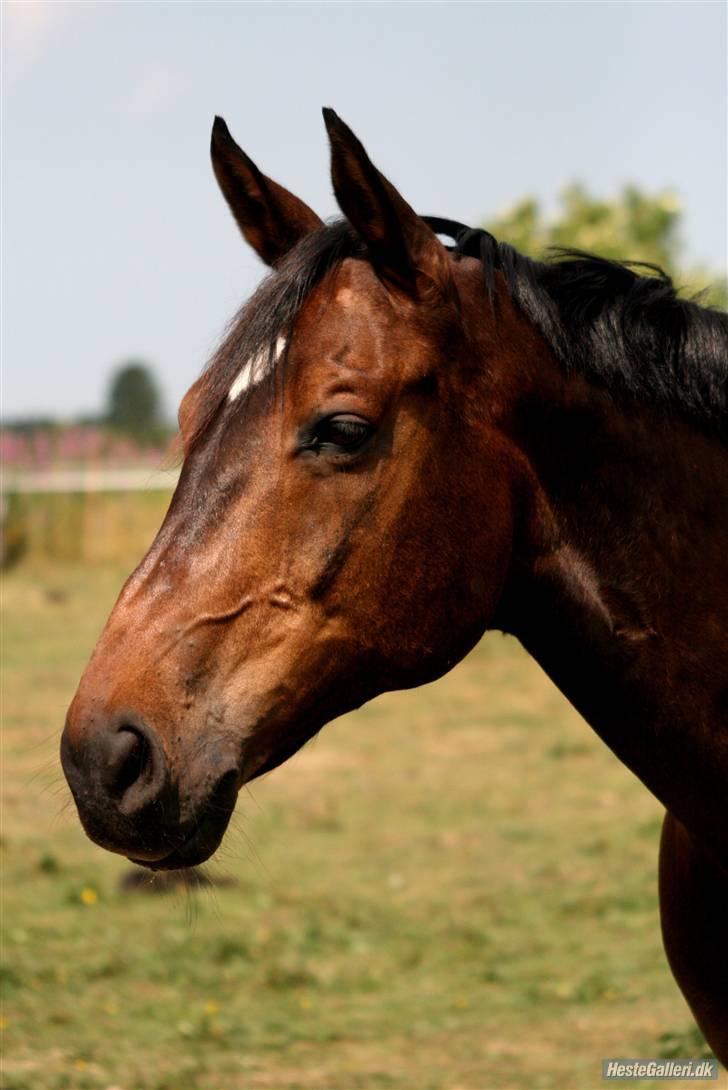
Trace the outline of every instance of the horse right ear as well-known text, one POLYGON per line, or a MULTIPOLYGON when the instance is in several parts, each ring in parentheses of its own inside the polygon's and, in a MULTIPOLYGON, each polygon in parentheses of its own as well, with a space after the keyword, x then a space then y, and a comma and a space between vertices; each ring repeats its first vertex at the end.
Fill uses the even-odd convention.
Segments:
POLYGON ((344 214, 366 244, 374 268, 382 281, 416 297, 429 296, 434 288, 437 296, 454 297, 454 289, 448 252, 424 220, 418 216, 397 190, 375 166, 357 137, 332 109, 324 107, 323 114, 331 145, 332 182, 337 200, 344 214))
POLYGON ((268 265, 275 266, 299 240, 321 226, 323 221, 305 203, 271 179, 265 176, 234 141, 223 118, 216 117, 212 128, 211 149, 212 166, 220 188, 241 231, 248 242, 268 265))

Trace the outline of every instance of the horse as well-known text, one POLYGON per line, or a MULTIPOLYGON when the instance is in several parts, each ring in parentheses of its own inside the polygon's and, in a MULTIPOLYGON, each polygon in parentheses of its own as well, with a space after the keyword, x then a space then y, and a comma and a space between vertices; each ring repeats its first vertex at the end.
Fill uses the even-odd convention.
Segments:
POLYGON ((602 739, 666 808, 659 857, 659 895, 665 950, 676 980, 713 1051, 728 1064, 728 447, 728 315, 681 298, 665 273, 569 250, 535 262, 483 230, 415 213, 342 120, 327 108, 333 188, 343 218, 325 224, 308 205, 260 171, 216 117, 210 142, 214 174, 241 233, 272 271, 234 319, 214 356, 179 406, 182 472, 158 536, 120 593, 72 700, 62 737, 61 759, 84 829, 97 844, 158 871, 195 866, 218 848, 242 785, 276 768, 332 719, 385 691, 423 685, 450 670, 490 628, 515 635, 602 739))

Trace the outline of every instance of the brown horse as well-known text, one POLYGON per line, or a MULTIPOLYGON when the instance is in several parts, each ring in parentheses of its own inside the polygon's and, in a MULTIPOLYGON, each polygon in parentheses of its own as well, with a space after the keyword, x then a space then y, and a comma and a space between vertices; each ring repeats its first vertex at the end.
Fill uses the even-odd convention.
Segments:
POLYGON ((184 397, 179 415, 185 462, 168 514, 146 558, 125 585, 73 699, 62 741, 62 760, 84 827, 97 843, 158 869, 190 866, 208 857, 220 843, 241 785, 282 763, 328 721, 386 690, 423 684, 451 669, 490 627, 515 634, 608 745, 668 809, 659 864, 664 943, 674 972, 713 1050, 728 1063, 728 454, 725 429, 728 394, 728 316, 677 298, 669 279, 582 254, 562 254, 548 263, 532 262, 484 232, 418 216, 370 161, 362 145, 332 111, 324 111, 332 148, 333 186, 345 219, 327 226, 301 201, 260 172, 217 119, 211 137, 214 172, 244 237, 274 270, 239 315, 207 370, 184 397))

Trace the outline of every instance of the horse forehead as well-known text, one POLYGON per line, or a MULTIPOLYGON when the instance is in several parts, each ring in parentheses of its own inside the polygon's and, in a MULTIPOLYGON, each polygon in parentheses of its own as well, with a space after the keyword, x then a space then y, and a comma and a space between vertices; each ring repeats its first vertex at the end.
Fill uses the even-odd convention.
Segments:
POLYGON ((335 313, 351 316, 358 313, 368 318, 376 316, 385 318, 391 315, 392 308, 389 294, 369 263, 362 260, 349 258, 344 260, 334 273, 333 281, 328 286, 328 302, 335 313))
POLYGON ((388 294, 369 262, 358 259, 349 258, 344 260, 334 273, 332 288, 334 305, 338 308, 348 310, 357 307, 373 310, 384 308, 388 301, 388 294))
POLYGON ((346 310, 351 307, 355 301, 355 295, 353 289, 345 286, 338 289, 335 296, 334 302, 346 310))
POLYGON ((329 346, 342 338, 348 342, 353 335, 362 347, 371 340, 378 340, 386 330, 393 335, 399 322, 389 294, 368 263, 357 259, 345 259, 330 278, 317 285, 297 320, 296 333, 305 338, 305 343, 329 346))

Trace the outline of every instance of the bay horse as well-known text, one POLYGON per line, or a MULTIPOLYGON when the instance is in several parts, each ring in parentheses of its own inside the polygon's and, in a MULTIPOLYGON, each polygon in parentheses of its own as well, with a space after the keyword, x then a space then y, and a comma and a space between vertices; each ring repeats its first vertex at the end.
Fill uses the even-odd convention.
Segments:
POLYGON ((387 690, 422 685, 450 670, 490 628, 515 635, 604 741, 666 807, 658 870, 662 926, 668 962, 715 1055, 728 1064, 728 315, 679 298, 667 276, 574 251, 536 262, 481 230, 416 214, 333 110, 325 110, 335 194, 344 218, 327 225, 303 202, 260 171, 217 118, 212 133, 213 169, 238 227, 272 272, 234 320, 213 360, 182 400, 179 417, 184 458, 179 482, 157 539, 121 591, 70 707, 60 747, 63 765, 85 830, 96 843, 155 869, 189 867, 206 859, 219 845, 242 785, 279 765, 333 718, 387 690))

